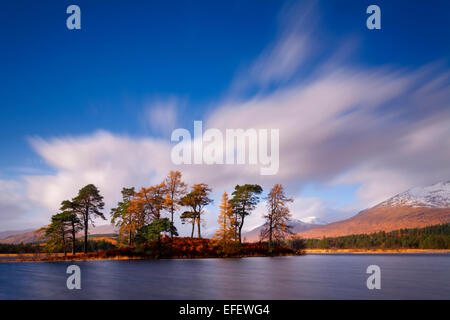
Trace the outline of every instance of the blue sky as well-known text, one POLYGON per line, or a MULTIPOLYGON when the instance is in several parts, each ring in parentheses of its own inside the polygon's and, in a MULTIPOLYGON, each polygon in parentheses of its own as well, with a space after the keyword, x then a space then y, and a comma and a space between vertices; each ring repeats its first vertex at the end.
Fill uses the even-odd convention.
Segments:
MULTIPOLYGON (((368 74, 384 73, 393 81, 402 76, 406 82, 421 77, 408 90, 380 104, 373 113, 379 118, 395 109, 400 113, 404 126, 423 120, 423 105, 412 107, 406 94, 436 79, 444 78, 439 97, 447 93, 450 45, 450 5, 444 1, 319 1, 314 4, 276 1, 75 1, 4 1, 0 11, 0 113, 0 180, 14 184, 14 191, 31 203, 14 214, 13 205, 3 206, 10 211, 2 213, 6 222, 11 216, 24 218, 4 225, 14 227, 26 220, 35 225, 35 200, 29 178, 62 174, 68 170, 52 163, 44 149, 57 142, 76 142, 84 137, 86 142, 100 130, 115 137, 127 137, 131 142, 151 138, 168 142, 168 131, 159 131, 151 119, 152 107, 172 101, 172 125, 191 129, 193 120, 206 120, 217 114, 224 103, 230 101, 235 105, 242 101, 273 96, 287 88, 306 86, 317 78, 317 70, 330 64, 331 68, 363 71, 368 74), (293 65, 292 72, 267 82, 256 78, 260 72, 259 67, 277 66, 276 55, 271 55, 272 50, 289 33, 309 39, 305 42, 306 60, 293 65), (367 6, 375 3, 381 7, 382 30, 368 30, 365 23, 367 6), (82 30, 67 30, 65 9, 71 4, 80 5, 82 30), (421 73, 424 67, 431 70, 421 73)), ((285 179, 291 194, 309 198, 319 198, 334 209, 365 205, 379 199, 381 195, 361 201, 360 193, 373 189, 374 182, 367 172, 352 178, 342 178, 356 167, 367 167, 368 151, 364 149, 357 164, 343 160, 338 169, 331 166, 320 175, 315 170, 299 174, 297 179, 285 179)), ((399 190, 412 184, 434 182, 440 172, 423 172, 423 166, 446 160, 447 154, 431 156, 411 165, 410 171, 396 170, 396 174, 407 177, 391 191, 399 190), (421 169, 424 174, 413 176, 413 170, 421 169)), ((448 102, 437 103, 428 113, 432 121, 448 108, 448 102)), ((367 135, 364 145, 385 151, 386 142, 381 145, 367 135)), ((377 129, 399 120, 393 117, 379 125, 377 129)), ((338 140, 332 144, 352 144, 350 140, 338 140)), ((41 215, 45 216, 49 206, 42 205, 41 215)), ((392 169, 386 165, 382 173, 392 169)))

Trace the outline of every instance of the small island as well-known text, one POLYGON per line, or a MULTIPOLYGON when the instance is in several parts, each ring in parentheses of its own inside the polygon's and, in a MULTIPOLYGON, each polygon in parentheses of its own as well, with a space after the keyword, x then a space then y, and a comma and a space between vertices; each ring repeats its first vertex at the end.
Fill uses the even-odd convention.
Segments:
POLYGON ((16 259, 0 259, 3 262, 49 261, 101 260, 135 260, 158 259, 186 259, 209 258, 232 258, 253 257, 276 256, 284 256, 303 255, 303 251, 294 249, 285 245, 279 244, 269 247, 268 242, 246 243, 239 245, 224 247, 216 241, 212 239, 184 238, 177 237, 171 238, 166 236, 161 239, 141 246, 119 247, 116 248, 85 253, 68 254, 60 253, 44 253, 10 254, 16 259))
POLYGON ((206 183, 194 184, 188 192, 188 186, 182 180, 181 172, 172 170, 161 183, 135 191, 134 187, 122 189, 122 200, 110 211, 111 221, 119 230, 119 234, 112 239, 94 239, 89 234, 89 227, 93 225, 94 219, 100 218, 105 220, 103 196, 95 185, 90 184, 82 188, 72 200, 63 200, 59 212, 52 216, 50 224, 40 229, 39 244, 20 247, 18 252, 26 252, 31 255, 3 261, 52 261, 75 260, 130 259, 195 258, 211 258, 298 255, 303 254, 304 240, 284 240, 292 234, 291 227, 289 223, 291 215, 287 204, 293 200, 287 197, 281 184, 276 184, 265 198, 267 207, 265 222, 260 235, 261 241, 256 243, 245 243, 242 238, 242 232, 246 217, 250 215, 260 201, 260 196, 263 191, 260 185, 254 184, 236 185, 230 199, 225 191, 222 196, 218 221, 219 228, 212 239, 204 239, 201 235, 201 226, 204 221, 204 208, 214 201, 208 196, 212 191, 206 183), (175 222, 177 215, 183 224, 191 225, 191 237, 179 237, 175 222), (80 242, 80 232, 84 236, 80 242), (197 237, 193 236, 197 228, 197 237))

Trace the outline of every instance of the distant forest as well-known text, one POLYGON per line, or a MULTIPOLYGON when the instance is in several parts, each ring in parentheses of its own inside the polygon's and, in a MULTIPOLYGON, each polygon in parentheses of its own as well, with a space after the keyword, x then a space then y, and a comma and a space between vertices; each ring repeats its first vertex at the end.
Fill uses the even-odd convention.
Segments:
POLYGON ((369 234, 364 234, 344 236, 331 238, 315 239, 309 239, 305 240, 306 248, 333 249, 370 249, 374 248, 385 249, 450 249, 450 223, 446 224, 431 226, 423 228, 406 229, 402 229, 390 232, 380 232, 369 234))

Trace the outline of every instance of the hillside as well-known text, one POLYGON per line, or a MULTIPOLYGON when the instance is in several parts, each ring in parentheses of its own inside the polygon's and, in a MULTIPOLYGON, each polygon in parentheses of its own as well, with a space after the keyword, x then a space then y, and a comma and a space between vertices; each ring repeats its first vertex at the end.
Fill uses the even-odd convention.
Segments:
POLYGON ((26 233, 15 234, 0 240, 1 243, 9 244, 30 243, 35 243, 39 241, 39 239, 42 235, 42 233, 37 230, 32 230, 34 231, 24 232, 26 233))
MULTIPOLYGON (((42 235, 42 233, 39 233, 38 230, 25 230, 25 232, 20 233, 16 233, 12 232, 13 234, 6 237, 0 239, 0 243, 10 244, 29 243, 35 243, 39 241, 39 239, 42 235)), ((104 224, 106 225, 101 225, 94 227, 89 228, 89 235, 108 235, 113 234, 118 232, 117 228, 110 224, 104 224)), ((81 232, 76 237, 80 237, 84 234, 81 232)), ((111 237, 107 237, 108 239, 111 237)))
POLYGON ((23 230, 13 230, 1 231, 0 234, 0 240, 7 238, 14 235, 26 233, 31 232, 36 230, 34 229, 25 229, 23 230))
POLYGON ((308 238, 336 237, 354 234, 363 234, 372 233, 380 231, 390 231, 407 228, 421 228, 433 225, 450 223, 450 182, 442 182, 431 186, 413 188, 397 195, 369 209, 364 210, 351 218, 333 223, 296 234, 297 237, 308 238))

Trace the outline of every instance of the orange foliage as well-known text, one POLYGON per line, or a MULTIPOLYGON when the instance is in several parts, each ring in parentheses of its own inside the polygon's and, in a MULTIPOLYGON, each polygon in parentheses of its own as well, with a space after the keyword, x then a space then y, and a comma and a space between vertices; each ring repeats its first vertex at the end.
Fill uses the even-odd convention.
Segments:
POLYGON ((158 247, 157 241, 146 246, 142 247, 126 247, 84 254, 62 256, 55 256, 40 258, 26 259, 32 261, 36 261, 40 260, 45 261, 74 260, 126 259, 144 259, 167 258, 206 258, 239 257, 264 256, 272 255, 276 256, 283 255, 294 255, 298 254, 294 250, 284 247, 278 246, 274 246, 269 255, 269 248, 267 243, 244 243, 232 253, 224 251, 213 239, 205 239, 182 237, 174 237, 173 239, 164 236, 161 240, 161 247, 158 247))

